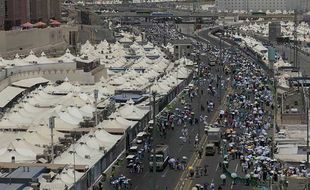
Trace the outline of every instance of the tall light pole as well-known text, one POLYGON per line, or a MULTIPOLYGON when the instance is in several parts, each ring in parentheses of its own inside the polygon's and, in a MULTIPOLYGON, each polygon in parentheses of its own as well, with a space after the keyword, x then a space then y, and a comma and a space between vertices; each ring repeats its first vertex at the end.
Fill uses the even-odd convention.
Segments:
POLYGON ((54 142, 53 138, 54 134, 53 131, 55 127, 55 116, 54 118, 53 116, 49 118, 49 127, 51 130, 51 163, 54 164, 54 142))
POLYGON ((153 105, 153 190, 156 190, 156 145, 155 140, 156 124, 156 96, 157 92, 156 91, 152 91, 153 103, 152 101, 153 105))
POLYGON ((95 106, 95 126, 99 125, 98 124, 98 116, 97 111, 98 97, 98 93, 99 93, 98 89, 95 89, 94 92, 95 106))
MULTIPOLYGON (((303 83, 305 81, 303 81, 299 84, 301 84, 302 90, 305 106, 306 121, 307 127, 306 141, 307 151, 306 150, 307 160, 306 167, 308 170, 309 162, 309 94, 306 93, 305 90, 303 83)), ((308 90, 308 93, 310 93, 310 87, 308 90)))
POLYGON ((73 144, 72 142, 73 149, 70 151, 68 152, 71 154, 73 154, 73 174, 74 180, 73 187, 74 185, 74 190, 76 190, 76 162, 75 158, 76 160, 75 155, 76 157, 75 153, 76 155, 75 144, 75 137, 76 137, 74 134, 73 144))

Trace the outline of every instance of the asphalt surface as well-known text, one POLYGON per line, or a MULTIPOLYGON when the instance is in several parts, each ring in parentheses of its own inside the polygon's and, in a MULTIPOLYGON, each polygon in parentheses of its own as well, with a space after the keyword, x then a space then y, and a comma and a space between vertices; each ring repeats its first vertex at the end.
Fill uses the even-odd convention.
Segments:
MULTIPOLYGON (((142 174, 130 173, 126 166, 125 160, 121 166, 117 169, 116 176, 122 174, 131 179, 133 185, 132 185, 131 189, 138 190, 152 189, 155 180, 156 188, 154 189, 163 189, 168 190, 173 189, 176 187, 183 172, 179 170, 174 170, 167 168, 163 171, 154 173, 149 171, 148 168, 149 168, 147 159, 149 154, 146 154, 144 161, 144 171, 142 174)), ((170 157, 177 158, 181 158, 184 156, 190 158, 196 155, 194 145, 194 138, 196 134, 200 131, 201 134, 203 134, 203 128, 204 124, 200 123, 199 125, 189 126, 189 138, 191 142, 189 143, 182 144, 179 138, 181 135, 181 128, 176 127, 174 131, 169 131, 166 140, 156 135, 156 144, 160 143, 169 145, 169 153, 170 157)), ((207 93, 203 93, 205 94, 195 97, 191 103, 193 110, 196 114, 203 114, 200 109, 202 104, 205 107, 207 107, 206 100, 212 100, 213 102, 218 102, 219 97, 216 96, 214 97, 207 93)), ((215 113, 213 112, 209 113, 205 112, 204 114, 208 116, 209 122, 215 113)), ((176 101, 176 107, 182 109, 183 105, 178 101, 176 101)), ((203 85, 205 86, 200 88, 207 92, 207 85, 203 85)), ((215 103, 215 111, 218 107, 219 104, 215 103)), ((106 186, 112 188, 107 182, 106 186)), ((190 102, 188 98, 186 102, 190 102)), ((216 70, 214 67, 213 69, 215 72, 216 70)), ((212 171, 213 167, 209 170, 212 171)))
MULTIPOLYGON (((168 190, 173 189, 177 190, 182 189, 190 189, 197 184, 214 183, 216 188, 221 185, 223 189, 242 189, 246 190, 251 188, 243 186, 242 184, 232 185, 232 182, 228 178, 225 186, 222 185, 222 180, 218 177, 222 174, 222 170, 219 166, 219 162, 221 161, 221 155, 217 154, 213 156, 203 156, 202 159, 198 159, 193 143, 195 135, 199 132, 203 136, 204 132, 203 130, 204 124, 200 123, 199 125, 191 126, 189 128, 189 136, 191 140, 191 143, 182 144, 179 138, 181 135, 181 128, 176 128, 172 131, 168 131, 167 138, 164 139, 157 134, 155 140, 156 144, 161 143, 169 145, 169 156, 175 158, 181 158, 185 156, 190 159, 188 166, 198 167, 205 167, 206 165, 208 171, 206 176, 190 178, 188 176, 188 171, 177 170, 173 170, 168 167, 163 171, 154 173, 149 171, 148 160, 148 154, 146 153, 143 161, 144 169, 143 173, 139 174, 130 172, 128 168, 126 168, 126 161, 124 160, 116 170, 116 176, 123 175, 132 180, 132 187, 129 189, 140 190, 151 189, 168 190)), ((225 96, 224 92, 228 89, 225 85, 222 89, 217 88, 217 95, 214 97, 207 93, 195 97, 192 103, 193 111, 197 114, 208 115, 208 123, 213 123, 217 116, 220 108, 219 101, 220 100, 219 95, 225 96), (201 114, 201 105, 207 108, 207 100, 215 102, 215 107, 213 112, 209 113, 205 112, 201 114)), ((220 45, 218 39, 209 36, 207 32, 200 35, 217 47, 230 48, 229 44, 223 43, 220 45)), ((238 161, 231 161, 229 170, 239 173, 241 172, 238 161)), ((211 69, 213 74, 223 75, 222 68, 221 66, 216 66, 211 69)), ((114 189, 107 180, 104 189, 114 189)), ((176 101, 176 107, 183 108, 178 98, 176 101)), ((200 62, 207 64, 206 57, 202 57, 200 62)), ((206 93, 208 85, 204 85, 199 89, 203 89, 206 93)), ((209 51, 204 48, 199 53, 205 53, 209 51)), ((221 79, 229 80, 229 76, 226 76, 221 79)), ((204 47, 206 44, 200 42, 200 46, 204 47)), ((206 143, 205 138, 200 141, 206 143)), ((197 43, 194 39, 193 43, 197 43)))
MULTIPOLYGON (((305 75, 310 76, 310 63, 309 65, 310 56, 306 55, 303 53, 299 52, 298 55, 298 60, 300 68, 300 71, 305 75)), ((294 52, 293 48, 287 47, 289 46, 281 45, 275 45, 275 47, 277 51, 281 55, 285 55, 285 56, 290 63, 293 63, 294 57, 294 52)))

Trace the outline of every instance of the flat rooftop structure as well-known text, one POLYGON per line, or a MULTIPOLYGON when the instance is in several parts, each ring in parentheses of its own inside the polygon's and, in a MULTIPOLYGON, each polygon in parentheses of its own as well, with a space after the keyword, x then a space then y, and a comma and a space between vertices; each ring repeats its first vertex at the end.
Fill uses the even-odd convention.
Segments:
MULTIPOLYGON (((62 169, 69 165, 67 164, 58 164, 40 163, 14 163, 4 162, 0 162, 0 168, 6 168, 10 169, 11 168, 28 167, 44 167, 53 170, 62 169)), ((88 166, 86 165, 75 165, 76 170, 82 171, 86 171, 88 168, 88 166)), ((1 190, 1 187, 0 189, 1 190)))
POLYGON ((116 102, 119 103, 125 103, 129 100, 131 99, 135 102, 133 103, 138 103, 143 101, 143 100, 147 99, 147 97, 140 94, 128 93, 124 93, 120 94, 117 94, 111 98, 116 102))
POLYGON ((45 171, 46 167, 19 167, 11 173, 4 177, 7 178, 30 178, 30 179, 38 176, 43 172, 45 171))
POLYGON ((38 78, 33 78, 21 80, 16 82, 12 83, 12 86, 24 88, 31 88, 36 85, 41 84, 45 84, 49 82, 50 81, 42 77, 36 77, 38 78))
POLYGON ((8 184, 10 183, 0 183, 0 189, 3 190, 22 190, 24 189, 26 185, 21 183, 14 183, 8 184))
POLYGON ((291 86, 301 86, 299 87, 304 86, 310 86, 310 77, 293 77, 288 79, 291 86))
POLYGON ((25 89, 11 86, 6 87, 4 90, 3 89, 0 93, 0 108, 4 108, 8 104, 15 98, 19 95, 24 91, 25 91, 25 89))
POLYGON ((191 40, 189 39, 176 39, 178 40, 174 40, 172 43, 172 44, 177 45, 192 45, 191 40))

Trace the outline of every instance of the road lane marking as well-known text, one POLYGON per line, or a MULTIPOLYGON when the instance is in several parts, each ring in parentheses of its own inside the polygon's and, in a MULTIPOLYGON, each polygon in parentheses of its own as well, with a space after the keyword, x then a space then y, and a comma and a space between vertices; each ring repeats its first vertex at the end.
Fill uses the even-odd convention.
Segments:
POLYGON ((181 152, 184 146, 181 146, 178 151, 178 154, 181 152))
POLYGON ((219 164, 218 162, 216 169, 216 173, 217 172, 219 168, 219 164))
POLYGON ((235 173, 236 173, 238 169, 239 164, 238 162, 235 168, 235 173))
POLYGON ((143 177, 147 177, 146 176, 148 173, 149 172, 145 172, 143 176, 143 177))
MULTIPOLYGON (((217 108, 211 118, 211 122, 214 122, 218 116, 218 114, 220 110, 221 109, 226 106, 226 102, 225 102, 222 104, 223 99, 227 96, 226 95, 227 92, 227 94, 229 94, 231 90, 231 88, 228 88, 228 89, 226 93, 224 95, 221 100, 221 103, 217 108)), ((181 190, 179 189, 184 190, 182 189, 186 190, 191 189, 191 188, 193 181, 194 180, 190 180, 189 183, 186 184, 182 186, 181 184, 181 188, 176 188, 179 186, 176 186, 175 190, 181 190)), ((204 138, 203 144, 202 142, 199 146, 206 144, 208 139, 207 136, 208 135, 204 135, 205 140, 204 138)), ((197 161, 198 155, 195 154, 195 155, 192 156, 195 157, 194 163, 196 159, 197 161)), ((200 165, 202 161, 202 159, 201 158, 198 162, 199 164, 197 165, 200 165)), ((194 167, 196 165, 192 164, 194 165, 190 165, 194 167)))
POLYGON ((167 168, 163 175, 160 176, 162 177, 166 177, 166 175, 168 171, 168 170, 167 168))

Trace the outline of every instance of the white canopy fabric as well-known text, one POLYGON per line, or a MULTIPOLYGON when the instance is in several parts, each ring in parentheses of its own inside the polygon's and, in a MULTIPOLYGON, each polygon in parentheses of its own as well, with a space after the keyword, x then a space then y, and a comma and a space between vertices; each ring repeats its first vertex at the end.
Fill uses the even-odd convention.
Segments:
POLYGON ((47 83, 50 81, 42 77, 36 77, 38 78, 33 78, 21 80, 13 83, 11 84, 14 86, 25 88, 30 88, 34 86, 40 84, 47 83))
POLYGON ((10 143, 4 146, 1 146, 0 151, 0 162, 11 162, 12 156, 14 156, 16 162, 29 162, 36 161, 36 156, 40 154, 43 154, 43 150, 45 149, 32 145, 24 140, 17 138, 19 139, 14 140, 10 143))
POLYGON ((117 113, 113 113, 109 118, 109 120, 105 120, 97 126, 97 128, 101 128, 105 130, 110 133, 116 133, 120 134, 124 133, 127 128, 135 126, 138 123, 135 121, 131 121, 126 119, 122 117, 117 113))
POLYGON ((60 172, 62 173, 58 174, 52 182, 47 182, 44 178, 40 178, 39 180, 41 189, 58 190, 64 190, 66 187, 70 189, 74 183, 74 180, 78 181, 84 174, 84 173, 76 171, 74 174, 74 170, 72 166, 69 167, 71 168, 65 168, 60 172))
POLYGON ((31 50, 28 56, 25 58, 23 60, 29 63, 31 63, 38 62, 38 57, 34 54, 35 53, 31 50))
POLYGON ((24 91, 26 90, 21 88, 9 86, 5 88, 5 89, 0 92, 0 108, 4 108, 8 103, 12 101, 12 99, 13 99, 24 91))
MULTIPOLYGON (((46 125, 42 125, 40 126, 32 127, 27 130, 27 131, 23 136, 23 137, 25 140, 27 142, 33 145, 41 147, 45 146, 49 146, 51 143, 51 130, 46 125)), ((53 142, 56 144, 58 144, 59 140, 60 137, 64 137, 64 134, 54 130, 53 135, 53 142)))
POLYGON ((134 104, 133 100, 129 100, 123 107, 119 108, 118 112, 120 116, 126 119, 131 120, 138 121, 144 118, 147 113, 148 115, 149 110, 147 110, 141 109, 134 105, 134 104))
MULTIPOLYGON (((105 129, 98 128, 98 130, 96 130, 93 134, 100 143, 101 144, 102 142, 102 144, 106 149, 107 150, 108 150, 113 147, 118 140, 123 136, 119 135, 113 135, 104 130, 105 129)), ((87 142, 89 146, 91 142, 87 142)))

